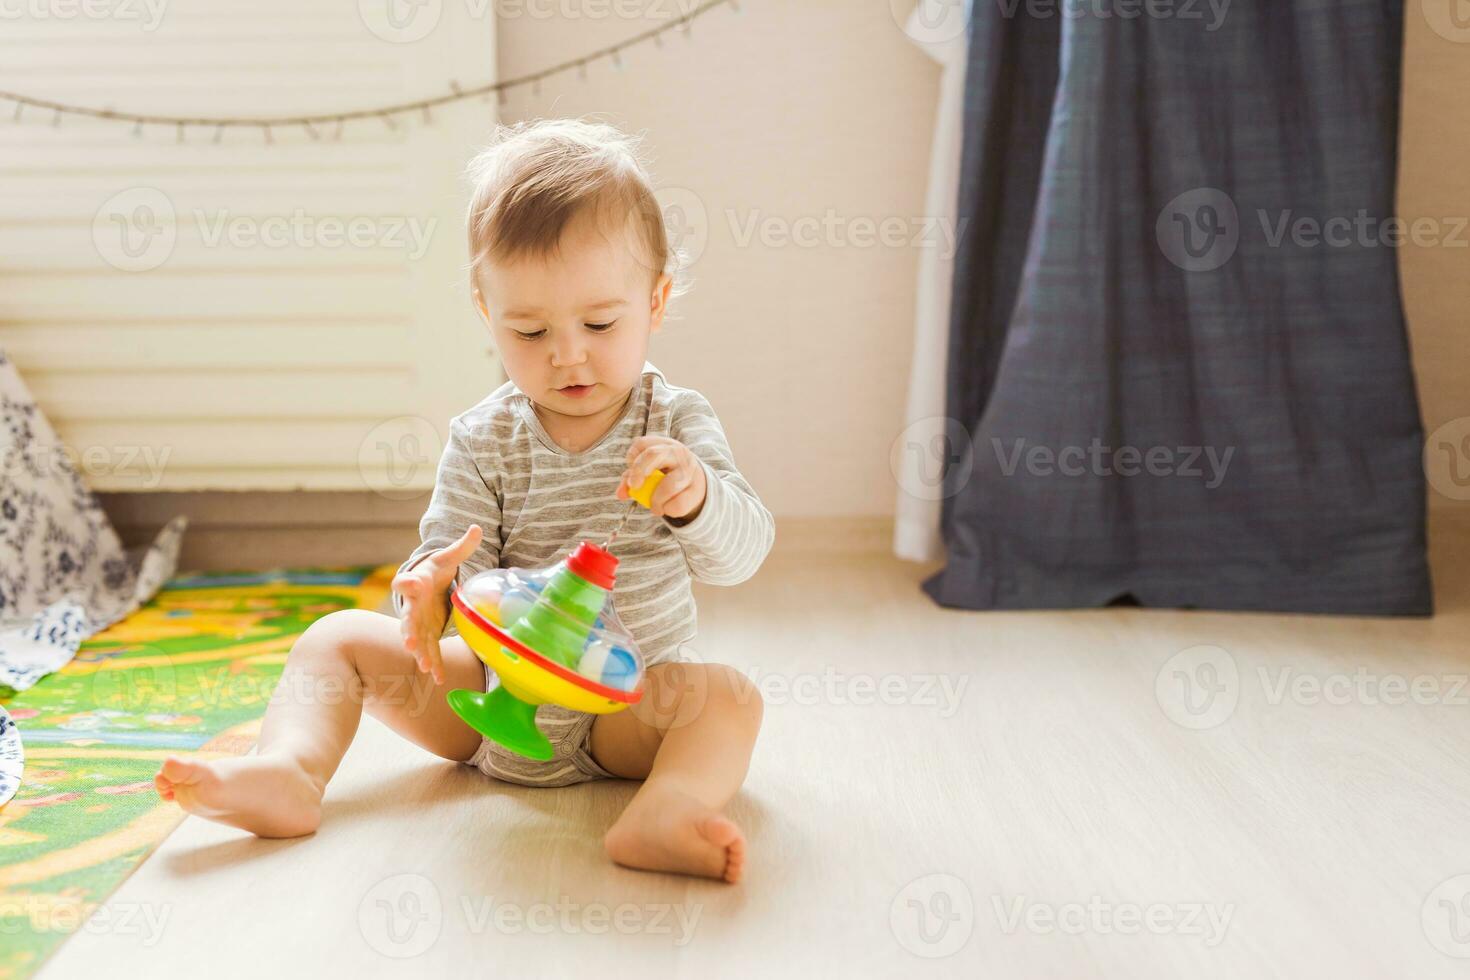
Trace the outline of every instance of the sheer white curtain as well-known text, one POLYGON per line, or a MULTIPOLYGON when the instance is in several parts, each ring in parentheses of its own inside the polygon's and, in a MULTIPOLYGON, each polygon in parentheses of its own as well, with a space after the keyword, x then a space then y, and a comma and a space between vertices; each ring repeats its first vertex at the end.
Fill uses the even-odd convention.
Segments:
MULTIPOLYGON (((953 252, 936 248, 921 250, 915 315, 913 355, 903 433, 892 457, 898 489, 893 549, 899 558, 923 562, 944 557, 939 528, 941 502, 939 477, 944 433, 945 369, 953 262, 953 252)), ((931 156, 925 212, 954 229, 961 148, 962 96, 970 3, 966 0, 919 0, 904 28, 911 39, 943 67, 931 156)))

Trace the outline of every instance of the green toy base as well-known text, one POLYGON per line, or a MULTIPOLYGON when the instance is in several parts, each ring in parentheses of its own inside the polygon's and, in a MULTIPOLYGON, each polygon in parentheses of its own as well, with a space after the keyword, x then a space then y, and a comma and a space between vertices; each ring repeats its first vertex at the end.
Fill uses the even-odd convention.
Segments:
POLYGON ((512 695, 501 686, 488 693, 462 689, 453 690, 446 696, 451 708, 467 723, 479 733, 518 754, 533 760, 546 761, 553 757, 553 748, 547 738, 540 732, 535 723, 536 705, 522 701, 512 695))

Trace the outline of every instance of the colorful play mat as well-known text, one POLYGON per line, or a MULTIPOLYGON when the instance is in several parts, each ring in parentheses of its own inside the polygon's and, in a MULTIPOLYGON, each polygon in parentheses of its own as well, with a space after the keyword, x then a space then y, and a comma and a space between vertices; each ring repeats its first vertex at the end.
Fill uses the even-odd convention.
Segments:
POLYGON ((18 791, 0 813, 0 980, 29 977, 183 819, 183 811, 157 796, 151 779, 166 754, 241 755, 252 746, 267 703, 293 641, 316 619, 338 609, 378 606, 387 595, 391 566, 242 574, 206 574, 174 578, 143 609, 84 643, 73 662, 21 694, 0 690, 0 702, 23 741, 24 771, 18 791))

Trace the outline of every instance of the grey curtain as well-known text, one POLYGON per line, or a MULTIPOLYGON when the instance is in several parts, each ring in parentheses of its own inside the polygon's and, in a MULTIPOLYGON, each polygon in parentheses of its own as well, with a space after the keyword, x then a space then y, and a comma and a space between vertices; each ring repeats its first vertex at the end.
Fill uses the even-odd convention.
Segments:
POLYGON ((1244 0, 1156 5, 1091 0, 1054 5, 976 0, 971 21, 959 214, 961 225, 950 334, 946 413, 962 425, 969 444, 951 448, 942 521, 948 563, 924 587, 942 605, 977 609, 1099 606, 1120 600, 1155 606, 1377 614, 1428 614, 1432 603, 1425 553, 1422 436, 1399 293, 1393 216, 1403 9, 1386 0, 1244 0))

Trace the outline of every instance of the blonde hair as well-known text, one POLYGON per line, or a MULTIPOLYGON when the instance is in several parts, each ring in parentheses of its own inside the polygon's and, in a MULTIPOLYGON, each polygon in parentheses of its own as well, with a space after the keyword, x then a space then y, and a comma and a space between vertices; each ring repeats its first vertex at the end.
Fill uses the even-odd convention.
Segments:
POLYGON ((474 186, 467 220, 472 272, 488 261, 530 256, 543 258, 555 253, 565 229, 573 219, 588 211, 611 221, 603 227, 626 227, 630 220, 638 230, 636 246, 645 250, 637 259, 651 269, 655 282, 663 273, 674 277, 676 293, 681 291, 681 256, 669 241, 660 204, 655 197, 648 173, 638 155, 639 140, 605 124, 579 119, 534 120, 498 127, 489 145, 472 159, 467 172, 474 186))

